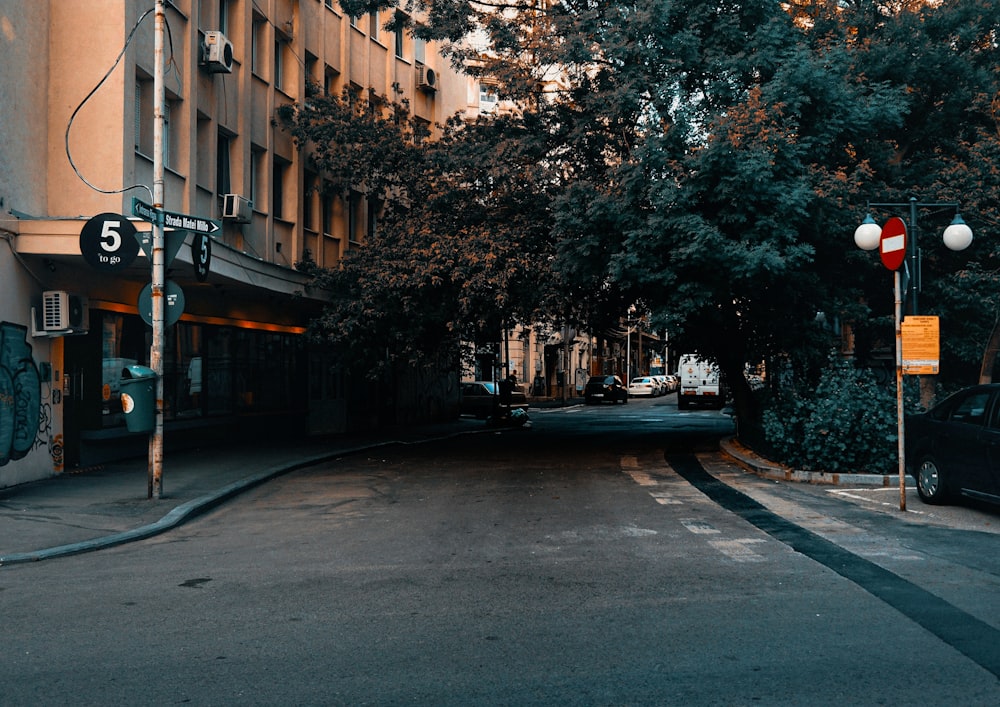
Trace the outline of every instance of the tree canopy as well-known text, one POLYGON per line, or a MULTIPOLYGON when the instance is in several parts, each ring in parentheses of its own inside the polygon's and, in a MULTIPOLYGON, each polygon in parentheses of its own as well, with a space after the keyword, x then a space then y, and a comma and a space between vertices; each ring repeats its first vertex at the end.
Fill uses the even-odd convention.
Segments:
POLYGON ((598 329, 638 302, 676 344, 717 358, 732 380, 742 381, 743 364, 779 354, 822 360, 837 335, 821 322, 854 321, 861 349, 879 337, 892 306, 891 280, 870 253, 859 252, 851 239, 870 202, 904 202, 912 196, 937 202, 960 202, 977 242, 960 256, 946 252, 937 237, 953 213, 921 213, 923 273, 922 313, 959 314, 946 322, 946 357, 966 362, 985 345, 998 312, 996 244, 1000 140, 1000 0, 880 1, 865 0, 653 0, 629 3, 595 0, 495 4, 457 0, 340 0, 348 14, 393 10, 389 21, 443 47, 458 68, 488 78, 502 100, 514 101, 519 111, 493 119, 450 122, 439 141, 415 142, 404 128, 387 141, 385 125, 408 125, 396 110, 382 110, 392 121, 371 124, 368 136, 316 109, 298 109, 296 131, 301 144, 313 147, 319 169, 338 174, 352 157, 331 152, 326 144, 380 146, 377 175, 366 174, 370 189, 382 178, 411 197, 385 206, 388 214, 379 237, 327 278, 339 296, 326 329, 351 333, 384 321, 382 336, 426 351, 496 325, 547 314, 598 329))

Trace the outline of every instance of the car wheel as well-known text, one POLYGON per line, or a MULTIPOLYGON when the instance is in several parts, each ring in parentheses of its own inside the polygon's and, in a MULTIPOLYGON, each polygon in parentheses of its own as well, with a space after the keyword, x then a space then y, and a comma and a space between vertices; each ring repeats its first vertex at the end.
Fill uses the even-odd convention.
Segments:
POLYGON ((678 396, 678 410, 687 410, 690 406, 688 400, 681 396, 678 396))
POLYGON ((946 503, 948 499, 948 492, 946 480, 939 467, 933 459, 924 457, 917 468, 916 477, 916 484, 919 497, 927 504, 938 505, 946 503))

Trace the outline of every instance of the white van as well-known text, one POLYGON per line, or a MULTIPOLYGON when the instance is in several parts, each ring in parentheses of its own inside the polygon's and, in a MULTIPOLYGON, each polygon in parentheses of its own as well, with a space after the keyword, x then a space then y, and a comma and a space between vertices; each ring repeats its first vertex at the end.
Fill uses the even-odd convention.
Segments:
POLYGON ((683 410, 688 409, 694 405, 702 405, 722 409, 725 404, 725 387, 719 373, 718 367, 713 363, 693 355, 682 355, 679 360, 678 375, 680 382, 678 393, 678 409, 683 410))

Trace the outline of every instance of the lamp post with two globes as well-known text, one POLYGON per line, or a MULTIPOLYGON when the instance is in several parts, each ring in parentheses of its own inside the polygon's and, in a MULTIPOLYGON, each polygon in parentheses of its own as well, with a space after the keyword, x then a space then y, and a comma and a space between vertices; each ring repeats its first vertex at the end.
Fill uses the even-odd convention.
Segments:
POLYGON ((863 250, 880 249, 883 264, 894 273, 895 314, 894 318, 897 402, 898 464, 900 499, 900 511, 906 511, 905 480, 905 457, 902 340, 903 292, 908 291, 910 302, 910 314, 915 316, 918 312, 918 293, 920 289, 920 252, 917 242, 917 230, 916 217, 918 208, 955 208, 955 215, 952 222, 944 231, 943 240, 946 246, 953 251, 963 250, 971 244, 973 237, 972 231, 960 216, 958 203, 923 203, 912 197, 907 203, 868 203, 868 213, 854 235, 856 245, 863 250), (897 209, 909 207, 909 225, 904 224, 900 218, 894 218, 887 222, 884 229, 878 225, 869 212, 873 208, 897 209), (906 268, 905 283, 900 270, 901 266, 906 268))

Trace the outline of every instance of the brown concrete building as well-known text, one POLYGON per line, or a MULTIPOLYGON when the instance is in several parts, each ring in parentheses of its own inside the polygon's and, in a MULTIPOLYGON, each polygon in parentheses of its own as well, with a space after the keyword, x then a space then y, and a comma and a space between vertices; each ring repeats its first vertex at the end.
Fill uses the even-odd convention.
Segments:
MULTIPOLYGON (((384 30, 384 17, 346 17, 333 0, 167 0, 166 9, 163 209, 219 226, 211 236, 207 273, 194 267, 206 249, 194 232, 167 234, 178 250, 165 275, 182 293, 183 305, 164 337, 164 433, 166 439, 260 425, 311 433, 342 432, 350 426, 344 382, 304 340, 305 327, 324 302, 294 265, 307 257, 327 267, 364 241, 376 222, 363 193, 346 200, 322 197, 311 189, 322 176, 306 171, 290 137, 276 118, 277 109, 304 99, 307 82, 333 94, 348 86, 408 98, 413 115, 431 125, 478 103, 479 85, 452 71, 433 46, 384 30)), ((146 448, 146 435, 130 434, 124 426, 119 392, 123 367, 150 363, 151 330, 141 313, 142 292, 150 284, 150 260, 142 250, 128 266, 102 268, 88 248, 115 252, 132 227, 149 232, 142 205, 152 203, 154 155, 154 15, 145 13, 154 3, 131 0, 0 0, 0 107, 0 326, 0 488, 146 448)))

